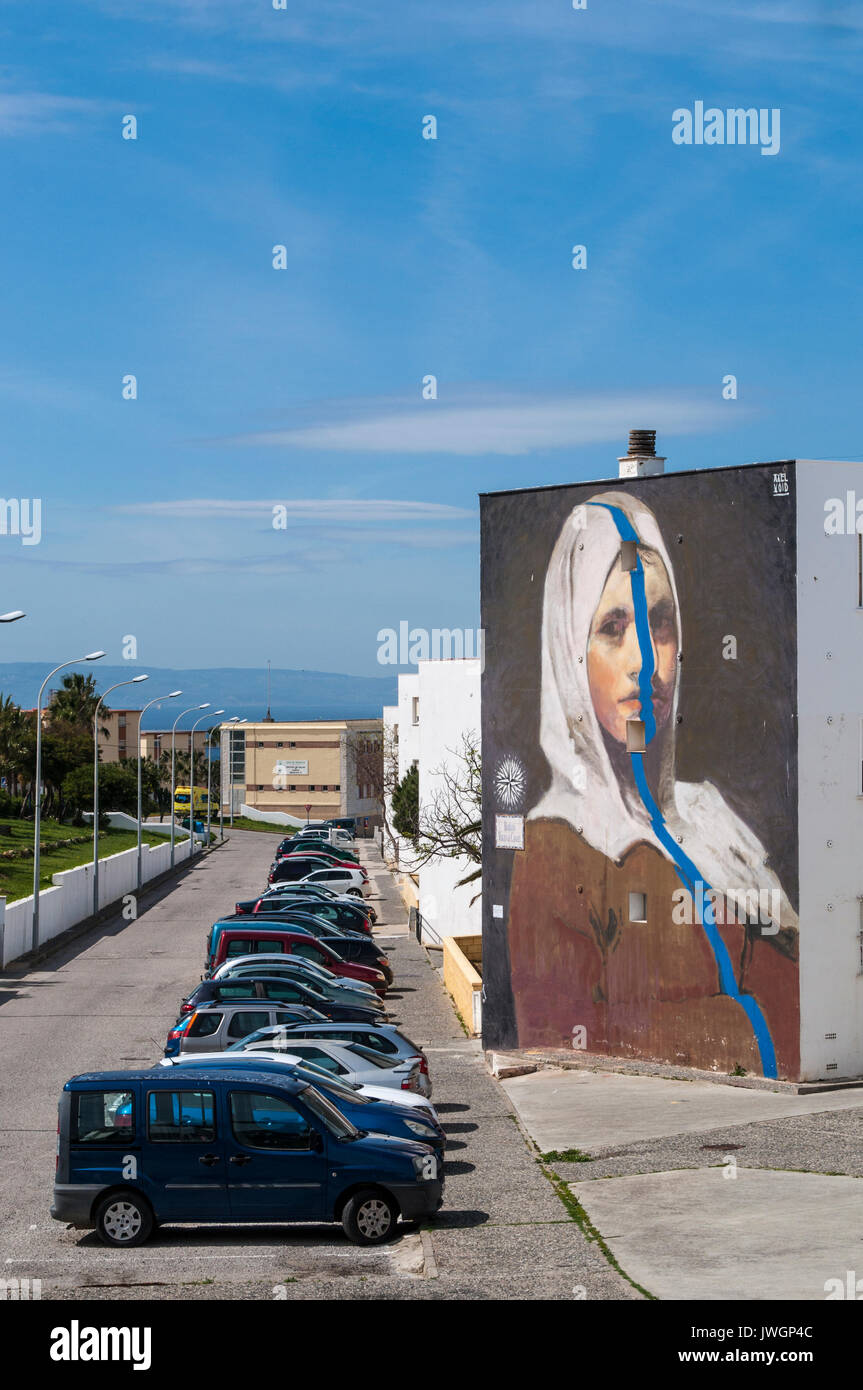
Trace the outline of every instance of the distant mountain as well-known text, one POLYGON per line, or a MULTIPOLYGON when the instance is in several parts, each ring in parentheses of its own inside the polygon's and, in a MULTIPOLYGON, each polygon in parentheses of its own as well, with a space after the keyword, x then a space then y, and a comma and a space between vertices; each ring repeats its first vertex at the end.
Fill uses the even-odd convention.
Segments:
MULTIPOLYGON (((49 689, 61 686, 64 675, 76 670, 95 675, 99 691, 144 672, 150 676, 148 682, 120 688, 107 698, 107 707, 137 709, 159 694, 180 688, 184 695, 148 712, 145 727, 156 728, 167 723, 168 713, 207 701, 213 709, 224 708, 226 718, 236 714, 252 722, 264 718, 267 708, 267 679, 265 670, 239 668, 183 669, 154 667, 142 662, 107 665, 104 660, 91 663, 84 662, 56 673, 46 690, 43 702, 47 702, 49 689)), ((370 678, 334 673, 272 669, 270 712, 275 720, 300 720, 380 717, 383 704, 397 704, 397 675, 370 678)), ((41 683, 57 661, 0 663, 0 697, 9 696, 23 708, 34 708, 41 683)))

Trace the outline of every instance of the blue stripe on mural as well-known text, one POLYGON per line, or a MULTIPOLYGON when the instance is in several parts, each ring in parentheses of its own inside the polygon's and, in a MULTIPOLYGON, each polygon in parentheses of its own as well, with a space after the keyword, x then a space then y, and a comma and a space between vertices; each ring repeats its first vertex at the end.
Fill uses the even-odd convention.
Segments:
MULTIPOLYGON (((740 1005, 750 1021, 759 1051, 764 1076, 774 1078, 778 1075, 774 1047, 767 1023, 756 999, 740 992, 728 951, 716 926, 712 905, 704 900, 706 894, 714 891, 668 831, 661 813, 655 802, 647 782, 641 754, 630 754, 635 782, 657 838, 668 852, 681 881, 692 896, 699 922, 703 927, 717 966, 721 991, 740 1005)), ((639 556, 636 570, 630 574, 636 626, 642 661, 639 683, 642 716, 647 744, 657 732, 652 701, 652 680, 654 672, 653 647, 650 632, 643 570, 639 556)), ((589 504, 604 506, 611 514, 622 540, 638 542, 638 537, 629 519, 620 509, 604 503, 589 504)))

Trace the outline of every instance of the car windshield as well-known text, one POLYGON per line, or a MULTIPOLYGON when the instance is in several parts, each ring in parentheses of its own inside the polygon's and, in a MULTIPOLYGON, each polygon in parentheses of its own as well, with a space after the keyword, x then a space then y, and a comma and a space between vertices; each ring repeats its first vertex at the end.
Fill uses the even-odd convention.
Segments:
POLYGON ((365 1105, 374 1103, 371 1099, 360 1094, 358 1084, 347 1082, 309 1060, 303 1059, 301 1065, 297 1069, 298 1078, 304 1073, 309 1073, 317 1083, 325 1085, 327 1089, 342 1096, 353 1104, 365 1105))
POLYGON ((385 1056, 379 1052, 376 1052, 358 1043, 349 1043, 350 1050, 357 1055, 380 1069, 390 1069, 397 1060, 391 1056, 385 1056))
POLYGON ((339 1111, 335 1105, 323 1096, 313 1086, 308 1086, 299 1093, 302 1100, 335 1136, 342 1139, 349 1139, 354 1140, 360 1137, 360 1131, 339 1111))
MULTIPOLYGON (((273 1048, 283 1048, 282 1039, 287 1036, 285 1029, 275 1036, 271 1026, 257 1029, 228 1047, 227 1051, 244 1051, 253 1044, 265 1040, 272 1043, 273 1048)), ((283 1050, 288 1050, 285 1046, 283 1050)))

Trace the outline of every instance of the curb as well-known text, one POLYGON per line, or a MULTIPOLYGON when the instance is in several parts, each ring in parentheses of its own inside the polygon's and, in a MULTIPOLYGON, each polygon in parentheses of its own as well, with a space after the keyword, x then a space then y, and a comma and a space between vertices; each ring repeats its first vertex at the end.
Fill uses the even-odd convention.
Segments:
POLYGON ((792 1082, 754 1077, 744 1077, 653 1062, 631 1061, 581 1051, 577 1057, 566 1051, 528 1049, 520 1052, 499 1053, 489 1050, 485 1052, 486 1063, 493 1076, 502 1079, 552 1069, 600 1071, 690 1081, 701 1081, 720 1085, 792 1095, 809 1095, 843 1090, 863 1088, 863 1077, 832 1081, 792 1082))

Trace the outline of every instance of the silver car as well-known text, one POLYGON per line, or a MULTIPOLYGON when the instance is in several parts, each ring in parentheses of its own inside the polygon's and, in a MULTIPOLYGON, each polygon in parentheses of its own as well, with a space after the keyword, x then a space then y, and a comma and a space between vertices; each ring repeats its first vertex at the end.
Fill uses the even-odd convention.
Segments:
POLYGON ((385 1013, 385 1006, 370 984, 338 976, 314 963, 298 957, 287 957, 283 954, 260 953, 252 956, 229 957, 212 976, 214 980, 223 981, 230 977, 254 976, 283 977, 300 981, 306 979, 326 992, 339 991, 331 996, 335 1000, 351 1003, 385 1013))
POLYGON ((205 1003, 181 1019, 169 1033, 164 1055, 168 1057, 191 1053, 197 1054, 221 1051, 263 1028, 279 1025, 291 1025, 317 1014, 317 1021, 326 1021, 315 1009, 263 999, 205 1003))
POLYGON ((413 1059, 407 1060, 384 1056, 358 1044, 351 1045, 336 1039, 305 1039, 281 1033, 262 1039, 251 1038, 232 1049, 245 1052, 256 1051, 295 1056, 351 1083, 422 1093, 419 1064, 413 1059))
MULTIPOLYGON (((385 1084, 387 1078, 379 1066, 373 1066, 371 1073, 375 1084, 366 1084, 354 1079, 360 1072, 364 1060, 347 1057, 346 1062, 360 1061, 360 1068, 355 1074, 349 1070, 336 1072, 332 1067, 331 1059, 325 1059, 325 1065, 321 1065, 306 1055, 301 1056, 298 1052, 277 1050, 268 1051, 254 1047, 238 1051, 232 1048, 225 1052, 208 1054, 205 1062, 228 1065, 239 1056, 246 1058, 260 1056, 262 1060, 293 1066, 301 1066, 319 1075, 334 1087, 345 1088, 345 1093, 354 1092, 368 1099, 403 1105, 426 1116, 439 1126, 440 1122, 432 1103, 420 1093, 410 1089, 403 1089, 404 1081, 385 1084)), ((195 1054, 186 1054, 179 1057, 161 1058, 160 1066, 200 1065, 200 1058, 195 1054)))

